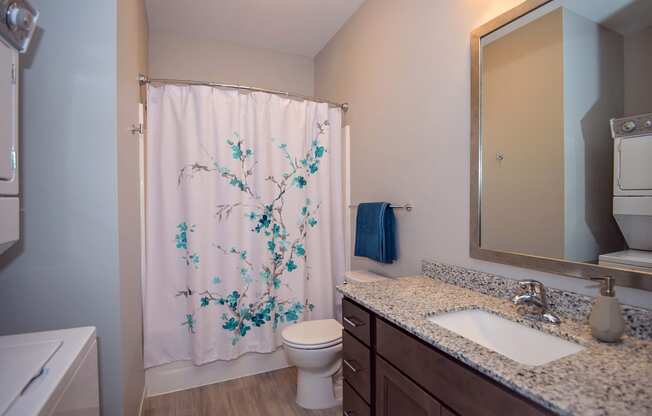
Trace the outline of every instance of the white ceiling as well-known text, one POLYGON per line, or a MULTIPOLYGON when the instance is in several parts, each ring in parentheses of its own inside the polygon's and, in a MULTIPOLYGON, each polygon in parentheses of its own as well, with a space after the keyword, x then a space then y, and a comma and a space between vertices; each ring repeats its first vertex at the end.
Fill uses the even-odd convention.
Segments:
POLYGON ((176 0, 146 0, 146 4, 150 33, 162 32, 189 37, 229 41, 240 45, 261 48, 310 57, 314 57, 365 0, 176 0))
POLYGON ((652 0, 560 0, 562 5, 587 18, 603 25, 619 33, 624 34, 634 33, 652 25, 652 0))

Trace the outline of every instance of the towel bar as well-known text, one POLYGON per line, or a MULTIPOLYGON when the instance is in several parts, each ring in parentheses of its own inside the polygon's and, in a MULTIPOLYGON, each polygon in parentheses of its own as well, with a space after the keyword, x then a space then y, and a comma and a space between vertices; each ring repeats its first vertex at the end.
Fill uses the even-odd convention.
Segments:
MULTIPOLYGON (((397 209, 404 209, 409 212, 410 211, 414 208, 413 207, 411 204, 407 203, 406 204, 400 205, 393 205, 395 204, 390 205, 390 208, 397 209)), ((354 205, 349 205, 349 208, 353 208, 358 206, 358 204, 352 204, 354 205)))

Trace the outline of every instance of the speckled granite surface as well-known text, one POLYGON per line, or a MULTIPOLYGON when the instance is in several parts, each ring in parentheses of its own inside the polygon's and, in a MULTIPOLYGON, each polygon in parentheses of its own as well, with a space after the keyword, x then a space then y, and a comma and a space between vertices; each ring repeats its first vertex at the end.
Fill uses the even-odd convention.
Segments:
MULTIPOLYGON (((424 275, 489 295, 505 299, 511 299, 517 291, 518 286, 517 281, 493 274, 433 261, 422 261, 422 271, 424 275)), ((546 288, 548 301, 552 310, 559 315, 582 321, 587 321, 591 310, 593 298, 573 292, 565 291, 553 288, 546 288)), ((626 334, 643 339, 652 340, 652 311, 647 309, 624 304, 621 305, 626 325, 626 334)))
POLYGON ((614 345, 599 343, 592 338, 587 325, 566 317, 559 327, 523 319, 515 310, 509 301, 424 276, 415 276, 369 283, 351 283, 339 286, 339 291, 383 317, 466 364, 549 409, 561 415, 652 415, 652 342, 626 336, 622 342, 614 345), (587 348, 578 353, 541 366, 532 367, 520 364, 445 329, 427 321, 427 315, 472 308, 478 308, 579 343, 587 348))

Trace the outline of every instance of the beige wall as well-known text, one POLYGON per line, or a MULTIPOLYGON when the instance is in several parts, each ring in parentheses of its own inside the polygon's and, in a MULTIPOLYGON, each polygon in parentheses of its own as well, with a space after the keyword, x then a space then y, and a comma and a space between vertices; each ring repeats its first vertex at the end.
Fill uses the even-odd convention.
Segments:
POLYGON ((652 112, 652 26, 648 28, 636 33, 625 35, 625 45, 625 115, 633 115, 652 112))
POLYGON ((118 0, 118 44, 117 49, 118 75, 117 120, 118 242, 120 285, 120 311, 122 360, 121 361, 122 377, 123 407, 125 415, 137 415, 145 384, 143 358, 141 277, 141 262, 139 192, 139 145, 138 136, 132 135, 129 131, 130 126, 138 123, 138 104, 140 100, 140 87, 137 81, 139 73, 147 73, 148 48, 146 11, 143 0, 118 0))
POLYGON ((613 165, 613 147, 608 120, 623 114, 623 40, 621 36, 567 9, 558 8, 486 45, 483 49, 483 150, 482 245, 489 248, 578 261, 596 262, 600 254, 625 249, 624 241, 612 215, 612 171, 603 167, 613 165), (498 153, 505 155, 502 161, 495 159, 498 153))
POLYGON ((481 245, 486 248, 560 258, 564 258, 564 157, 563 12, 559 8, 483 46, 482 104, 483 178, 481 208, 481 245), (503 160, 496 159, 499 153, 503 155, 503 160), (536 112, 531 104, 536 103, 536 112))
MULTIPOLYGON (((520 0, 470 0, 448 1, 416 0, 367 0, 315 59, 315 94, 330 99, 349 102, 351 107, 344 120, 352 126, 352 202, 380 200, 414 203, 415 208, 411 213, 397 212, 400 261, 388 266, 353 257, 353 267, 368 269, 395 276, 419 273, 421 259, 430 258, 496 273, 513 278, 536 278, 551 286, 594 295, 596 289, 586 289, 586 280, 574 279, 476 260, 469 258, 469 172, 470 67, 469 36, 472 29, 518 4, 520 0)), ((619 291, 619 298, 631 303, 652 306, 652 294, 622 287, 619 291)))
POLYGON ((157 33, 150 33, 149 46, 149 76, 156 78, 170 78, 240 84, 264 88, 274 89, 307 95, 314 95, 314 69, 313 60, 306 57, 281 53, 263 49, 245 47, 222 41, 203 39, 190 39, 171 34, 157 33))

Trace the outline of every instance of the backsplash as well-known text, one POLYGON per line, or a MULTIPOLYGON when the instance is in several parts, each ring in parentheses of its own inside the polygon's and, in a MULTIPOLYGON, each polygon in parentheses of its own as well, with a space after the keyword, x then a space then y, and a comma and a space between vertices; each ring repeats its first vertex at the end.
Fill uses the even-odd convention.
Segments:
MULTIPOLYGON (((424 260, 422 264, 422 273, 426 276, 492 296, 505 299, 510 299, 518 292, 518 285, 517 281, 493 274, 470 269, 460 266, 456 266, 434 261, 424 260)), ((572 292, 546 287, 549 304, 552 310, 561 315, 584 321, 588 319, 593 299, 591 297, 572 292)), ((638 338, 652 340, 652 311, 647 309, 623 304, 622 309, 627 328, 625 333, 638 338)))

